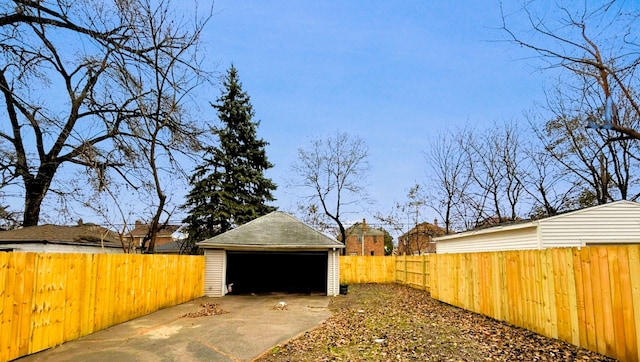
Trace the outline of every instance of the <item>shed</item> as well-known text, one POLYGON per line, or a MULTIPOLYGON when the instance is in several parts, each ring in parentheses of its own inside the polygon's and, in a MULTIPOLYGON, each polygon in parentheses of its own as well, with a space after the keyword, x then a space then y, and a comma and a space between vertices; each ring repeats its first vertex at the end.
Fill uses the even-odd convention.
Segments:
POLYGON ((538 220, 469 231, 435 238, 437 253, 452 253, 493 251, 539 249, 559 247, 573 247, 640 243, 640 203, 623 200, 610 203, 582 209, 538 220))
POLYGON ((204 250, 206 267, 205 280, 205 295, 213 297, 220 297, 230 292, 236 294, 280 292, 291 293, 321 293, 331 296, 339 295, 339 254, 343 244, 310 227, 287 213, 275 211, 224 233, 196 244, 204 250))

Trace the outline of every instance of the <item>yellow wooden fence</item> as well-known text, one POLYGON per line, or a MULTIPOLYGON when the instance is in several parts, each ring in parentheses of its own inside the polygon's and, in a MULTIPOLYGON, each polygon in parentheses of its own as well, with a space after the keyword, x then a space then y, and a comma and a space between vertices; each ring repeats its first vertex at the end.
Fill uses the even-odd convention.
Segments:
POLYGON ((396 275, 395 282, 408 285, 413 288, 430 291, 430 273, 429 268, 430 260, 429 255, 415 256, 407 256, 405 255, 396 257, 395 262, 396 269, 395 274, 396 275))
MULTIPOLYGON (((385 257, 385 275, 389 275, 393 263, 394 282, 408 285, 414 288, 430 291, 432 297, 446 303, 484 315, 624 361, 640 361, 640 245, 630 245, 499 252, 385 257)), ((341 263, 341 272, 346 274, 341 280, 358 283, 388 282, 379 276, 379 272, 369 275, 369 271, 376 267, 373 260, 353 256, 341 263), (357 267, 363 264, 367 267, 357 267)))
POLYGON ((395 256, 340 256, 340 282, 346 284, 355 283, 353 284, 364 283, 395 283, 395 256))
MULTIPOLYGON (((544 250, 392 257, 358 256, 340 256, 341 283, 401 283, 432 292, 431 296, 444 302, 485 315, 625 361, 640 361, 640 245, 626 246, 550 249, 544 250)), ((0 362, 36 352, 172 305, 179 304, 204 295, 204 257, 200 256, 86 254, 0 253, 0 362)))
POLYGON ((204 256, 110 254, 71 254, 0 252, 0 361, 6 361, 43 350, 106 328, 113 325, 145 315, 160 309, 189 301, 204 295, 204 256))
POLYGON ((639 361, 640 355, 640 245, 618 246, 479 253, 429 255, 429 266, 432 297, 447 303, 528 329, 542 335, 558 339, 624 361, 639 361))
POLYGON ((414 288, 421 289, 429 291, 429 255, 421 256, 340 256, 340 282, 345 284, 372 283, 397 283, 406 284, 414 288))

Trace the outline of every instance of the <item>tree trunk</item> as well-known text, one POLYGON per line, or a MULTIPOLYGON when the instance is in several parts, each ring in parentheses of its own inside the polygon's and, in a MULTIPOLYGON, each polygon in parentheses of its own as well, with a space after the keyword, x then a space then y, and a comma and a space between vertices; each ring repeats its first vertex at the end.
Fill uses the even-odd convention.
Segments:
POLYGON ((25 186, 25 204, 23 220, 23 227, 38 225, 41 209, 41 205, 48 191, 52 181, 53 176, 57 168, 58 164, 49 164, 41 166, 35 178, 26 179, 24 182, 25 186))
POLYGON ((26 186, 25 201, 24 213, 23 218, 23 226, 25 227, 38 225, 41 207, 41 204, 47 191, 38 185, 34 185, 31 183, 26 186))
POLYGON ((341 237, 341 241, 345 247, 345 248, 342 248, 342 250, 341 254, 344 256, 346 255, 346 231, 342 223, 336 220, 338 224, 341 237))
POLYGON ((162 192, 158 192, 159 200, 159 204, 150 226, 149 229, 149 246, 146 252, 151 254, 155 253, 155 244, 160 222, 159 221, 162 211, 164 208, 166 197, 162 192))

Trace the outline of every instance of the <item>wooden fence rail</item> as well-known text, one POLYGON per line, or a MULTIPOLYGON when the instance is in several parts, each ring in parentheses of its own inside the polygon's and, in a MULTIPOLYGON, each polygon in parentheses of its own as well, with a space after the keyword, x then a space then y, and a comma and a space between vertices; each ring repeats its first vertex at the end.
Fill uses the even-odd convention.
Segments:
POLYGON ((109 254, 67 254, 11 252, 0 254, 0 361, 6 361, 43 350, 106 328, 116 324, 142 316, 163 308, 193 300, 204 295, 204 256, 109 254))
POLYGON ((429 268, 430 260, 429 255, 415 256, 405 256, 396 257, 395 265, 396 267, 395 278, 394 282, 407 285, 413 288, 430 291, 430 273, 429 268))

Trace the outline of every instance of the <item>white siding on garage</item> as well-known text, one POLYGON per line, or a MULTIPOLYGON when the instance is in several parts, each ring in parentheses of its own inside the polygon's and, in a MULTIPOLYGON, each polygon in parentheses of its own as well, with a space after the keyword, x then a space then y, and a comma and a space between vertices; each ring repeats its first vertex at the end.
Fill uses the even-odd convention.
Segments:
POLYGON ((205 249, 205 295, 209 297, 223 297, 226 293, 226 253, 224 250, 216 249, 205 249))
POLYGON ((340 272, 339 259, 339 250, 329 250, 328 254, 327 287, 327 296, 335 296, 339 295, 340 272))
POLYGON ((588 244, 625 243, 640 243, 640 207, 637 203, 622 201, 594 207, 545 219, 540 220, 540 233, 544 248, 561 247, 569 247, 584 246, 588 244))
POLYGON ((437 238, 436 247, 436 252, 440 254, 447 253, 481 252, 505 250, 538 249, 539 245, 534 224, 527 227, 512 228, 506 227, 501 230, 496 228, 481 230, 476 233, 469 233, 462 237, 457 237, 449 240, 437 238), (485 232, 488 230, 495 230, 492 232, 485 232))
POLYGON ((435 238, 438 253, 455 253, 531 249, 561 247, 575 247, 593 245, 633 243, 640 243, 640 203, 623 200, 579 210, 543 219, 520 224, 516 224, 466 232, 435 238))

